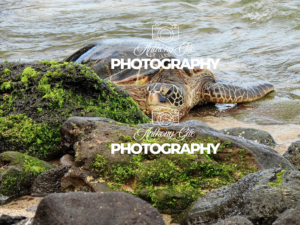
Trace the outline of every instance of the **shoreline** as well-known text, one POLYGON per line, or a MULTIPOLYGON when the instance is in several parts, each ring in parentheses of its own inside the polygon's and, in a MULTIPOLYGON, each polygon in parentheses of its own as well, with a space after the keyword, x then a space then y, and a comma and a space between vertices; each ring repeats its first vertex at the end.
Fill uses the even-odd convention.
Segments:
POLYGON ((181 122, 189 120, 197 120, 202 122, 218 130, 229 128, 238 127, 249 128, 253 128, 266 131, 271 134, 274 139, 277 143, 274 149, 282 155, 288 148, 291 144, 293 142, 300 139, 300 125, 293 124, 275 125, 260 125, 252 123, 245 123, 241 121, 235 119, 231 117, 222 117, 206 116, 201 118, 187 115, 181 122))

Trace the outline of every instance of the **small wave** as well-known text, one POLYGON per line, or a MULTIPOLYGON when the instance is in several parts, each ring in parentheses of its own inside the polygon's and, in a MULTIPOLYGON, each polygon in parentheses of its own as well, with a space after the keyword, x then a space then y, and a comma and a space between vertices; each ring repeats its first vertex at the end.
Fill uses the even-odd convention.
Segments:
POLYGON ((242 11, 243 16, 242 17, 243 20, 246 20, 253 23, 262 23, 267 22, 274 19, 289 19, 294 16, 295 12, 291 9, 289 8, 283 7, 275 3, 268 3, 256 2, 256 3, 244 7, 242 11))

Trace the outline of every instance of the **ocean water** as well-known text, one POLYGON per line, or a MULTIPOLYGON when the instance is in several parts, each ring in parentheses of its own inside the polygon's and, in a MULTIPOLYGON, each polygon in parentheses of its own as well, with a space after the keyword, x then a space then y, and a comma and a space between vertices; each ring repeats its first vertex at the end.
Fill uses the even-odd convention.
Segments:
MULTIPOLYGON (((231 80, 238 82, 267 81, 273 83, 276 87, 276 91, 265 98, 251 104, 202 106, 193 110, 194 115, 200 117, 212 113, 216 116, 232 116, 238 119, 257 123, 284 124, 291 123, 300 125, 300 2, 296 0, 283 1, 267 0, 224 0, 156 1, 130 0, 126 1, 118 0, 54 0, 50 1, 34 0, 0 0, 0 63, 4 60, 29 62, 44 60, 62 60, 78 49, 88 44, 101 39, 124 37, 135 37, 152 38, 153 34, 158 36, 158 27, 170 28, 170 24, 178 24, 177 28, 171 28, 174 33, 178 32, 179 38, 174 38, 167 43, 172 46, 179 47, 184 41, 194 45, 194 51, 186 54, 191 57, 221 58, 218 68, 214 73, 218 79, 231 80)), ((168 37, 169 32, 161 34, 168 37)))

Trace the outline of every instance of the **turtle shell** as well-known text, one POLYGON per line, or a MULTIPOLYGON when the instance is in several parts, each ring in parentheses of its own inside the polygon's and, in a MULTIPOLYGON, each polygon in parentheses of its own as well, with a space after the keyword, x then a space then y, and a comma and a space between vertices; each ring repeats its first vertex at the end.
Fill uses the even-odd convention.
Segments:
POLYGON ((69 57, 64 60, 67 62, 76 62, 81 64, 85 64, 93 69, 100 78, 112 81, 113 82, 121 84, 134 83, 136 84, 149 82, 153 76, 159 72, 159 69, 150 68, 149 63, 147 70, 143 67, 139 69, 127 69, 125 65, 125 69, 121 69, 121 65, 111 69, 111 59, 123 59, 125 63, 130 59, 167 59, 177 59, 182 60, 187 57, 183 55, 175 49, 163 43, 149 39, 139 38, 122 38, 120 39, 112 39, 102 40, 86 46, 79 50, 69 57), (160 51, 153 51, 153 49, 158 50, 160 51))

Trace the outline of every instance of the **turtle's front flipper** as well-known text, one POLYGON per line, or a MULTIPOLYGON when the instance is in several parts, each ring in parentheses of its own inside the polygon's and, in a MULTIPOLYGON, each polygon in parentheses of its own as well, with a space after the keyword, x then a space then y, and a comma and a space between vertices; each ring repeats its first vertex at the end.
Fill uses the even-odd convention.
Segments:
POLYGON ((208 82, 206 84, 204 88, 203 95, 203 100, 207 102, 220 103, 237 103, 248 102, 256 100, 263 97, 264 96, 270 92, 275 90, 275 86, 269 83, 259 83, 248 86, 242 87, 244 86, 234 86, 236 85, 208 82))

